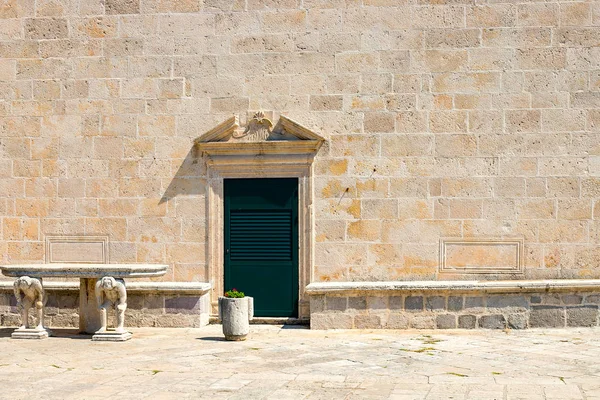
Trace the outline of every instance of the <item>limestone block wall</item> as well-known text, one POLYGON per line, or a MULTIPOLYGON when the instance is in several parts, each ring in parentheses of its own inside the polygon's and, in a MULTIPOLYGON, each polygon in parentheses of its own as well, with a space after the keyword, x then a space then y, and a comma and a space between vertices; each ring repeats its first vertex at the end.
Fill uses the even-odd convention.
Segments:
POLYGON ((407 295, 399 294, 364 296, 366 295, 323 295, 311 297, 311 329, 405 329, 409 328, 420 329, 520 329, 535 328, 596 327, 599 323, 599 315, 600 295, 596 292, 546 293, 509 293, 495 294, 475 293, 415 292, 407 295))
MULTIPOLYGON (((260 110, 280 112, 328 138, 314 162, 315 238, 313 281, 440 279, 440 238, 523 239, 522 257, 517 257, 527 278, 600 277, 600 223, 600 3, 593 1, 514 1, 268 0, 10 0, 0 4, 0 263, 44 263, 44 235, 110 235, 110 262, 169 263, 166 281, 207 281, 206 258, 206 164, 192 145, 194 139, 235 113, 260 110)), ((505 257, 482 249, 456 265, 503 265, 505 257)))
MULTIPOLYGON (((208 324, 208 318, 210 311, 210 303, 208 294, 203 296, 188 294, 146 293, 128 294, 127 309, 125 319, 126 327, 200 327, 208 324)), ((45 322, 48 327, 79 327, 79 292, 75 290, 53 290, 47 292, 48 296, 45 312, 45 322)), ((0 326, 15 327, 20 325, 21 319, 16 306, 16 299, 10 290, 0 290, 0 326)), ((109 326, 115 326, 114 310, 110 309, 109 314, 109 326)), ((34 320, 34 316, 30 315, 31 324, 34 320)))

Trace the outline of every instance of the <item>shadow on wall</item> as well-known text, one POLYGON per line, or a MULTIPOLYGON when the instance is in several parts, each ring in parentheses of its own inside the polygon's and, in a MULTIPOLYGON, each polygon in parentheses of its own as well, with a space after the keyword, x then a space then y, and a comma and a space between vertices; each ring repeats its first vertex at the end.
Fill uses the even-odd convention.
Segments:
POLYGON ((180 195, 204 195, 206 192, 206 166, 200 151, 196 146, 192 146, 161 198, 159 202, 159 205, 164 203, 180 195))

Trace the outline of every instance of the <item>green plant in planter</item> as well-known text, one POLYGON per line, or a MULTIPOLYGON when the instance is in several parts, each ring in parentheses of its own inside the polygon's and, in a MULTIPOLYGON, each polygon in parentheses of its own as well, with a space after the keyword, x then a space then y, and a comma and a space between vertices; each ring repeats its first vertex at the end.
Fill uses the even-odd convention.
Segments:
POLYGON ((238 291, 238 290, 234 288, 230 290, 225 292, 224 297, 231 298, 244 298, 245 296, 244 292, 238 291))

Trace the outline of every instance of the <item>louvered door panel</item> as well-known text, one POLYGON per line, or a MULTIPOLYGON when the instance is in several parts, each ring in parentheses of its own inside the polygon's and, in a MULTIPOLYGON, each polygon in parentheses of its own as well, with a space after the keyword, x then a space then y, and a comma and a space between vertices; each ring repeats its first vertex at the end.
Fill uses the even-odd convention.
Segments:
POLYGON ((293 223, 291 210, 232 210, 230 214, 230 254, 231 260, 239 261, 248 260, 280 261, 292 259, 292 231, 293 223))
POLYGON ((224 248, 225 290, 236 288, 254 297, 255 315, 265 317, 297 317, 299 291, 298 282, 298 180, 285 178, 267 179, 225 179, 224 184, 224 248))

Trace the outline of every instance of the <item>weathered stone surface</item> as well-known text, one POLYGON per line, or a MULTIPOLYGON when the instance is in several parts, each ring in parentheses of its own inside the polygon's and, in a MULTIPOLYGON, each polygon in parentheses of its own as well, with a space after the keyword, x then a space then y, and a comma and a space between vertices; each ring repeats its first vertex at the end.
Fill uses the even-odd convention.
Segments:
POLYGON ((457 319, 456 315, 452 314, 442 314, 444 315, 440 315, 436 316, 436 327, 439 329, 453 329, 457 327, 457 319))
POLYGON ((311 329, 351 329, 353 326, 353 319, 351 315, 336 313, 315 313, 311 315, 310 323, 311 325, 311 329))
POLYGON ((357 315, 354 319, 354 327, 357 329, 377 329, 382 327, 381 320, 380 316, 376 315, 357 315))
POLYGON ((529 326, 533 328, 554 327, 565 327, 565 311, 564 307, 546 306, 532 306, 531 308, 529 320, 529 326))
POLYGON ((526 329, 528 320, 526 314, 516 313, 512 313, 508 315, 508 327, 512 329, 526 329))
POLYGON ((408 311, 422 311, 423 309, 423 297, 421 296, 409 296, 405 298, 405 309, 408 311))
POLYGON ((478 324, 480 328, 489 329, 504 329, 506 326, 506 321, 504 315, 500 314, 494 315, 483 315, 479 317, 478 324))
POLYGON ((427 297, 426 300, 425 306, 426 310, 444 310, 446 307, 446 298, 441 296, 434 296, 432 297, 427 297))
POLYGON ((588 306, 570 307, 566 307, 567 326, 577 326, 590 327, 598 325, 598 306, 586 305, 588 306))

